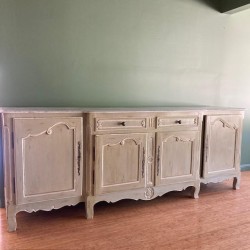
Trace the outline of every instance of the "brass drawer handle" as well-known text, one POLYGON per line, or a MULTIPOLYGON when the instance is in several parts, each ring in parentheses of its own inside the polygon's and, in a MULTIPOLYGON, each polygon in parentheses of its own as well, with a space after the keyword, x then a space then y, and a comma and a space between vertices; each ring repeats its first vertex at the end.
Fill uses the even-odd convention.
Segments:
POLYGON ((176 120, 175 123, 178 124, 182 124, 182 121, 180 120, 176 120))

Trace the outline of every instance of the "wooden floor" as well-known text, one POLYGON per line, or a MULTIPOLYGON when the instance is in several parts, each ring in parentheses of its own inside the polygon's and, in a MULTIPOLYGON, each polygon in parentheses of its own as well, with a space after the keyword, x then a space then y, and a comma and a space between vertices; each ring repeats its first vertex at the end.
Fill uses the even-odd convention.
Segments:
POLYGON ((17 215, 18 228, 17 232, 8 233, 6 227, 5 210, 0 208, 0 249, 109 249, 164 249, 168 250, 175 249, 207 249, 211 250, 236 249, 250 249, 250 172, 242 172, 241 190, 232 190, 232 180, 217 184, 202 185, 200 196, 197 200, 190 198, 188 190, 181 192, 172 192, 151 201, 141 201, 125 200, 112 204, 100 203, 95 206, 95 216, 93 220, 85 220, 84 215, 84 204, 73 207, 68 207, 48 212, 27 213, 23 212, 17 215))

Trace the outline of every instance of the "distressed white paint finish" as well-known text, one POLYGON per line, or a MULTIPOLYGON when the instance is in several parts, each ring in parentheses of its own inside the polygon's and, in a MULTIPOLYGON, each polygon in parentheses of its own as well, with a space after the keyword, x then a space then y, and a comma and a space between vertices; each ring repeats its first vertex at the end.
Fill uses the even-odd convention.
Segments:
POLYGON ((16 213, 20 211, 25 211, 30 212, 40 210, 49 210, 68 205, 74 205, 83 200, 83 162, 82 155, 83 137, 83 119, 81 116, 77 117, 72 117, 77 114, 72 115, 65 113, 49 114, 45 112, 36 114, 20 113, 6 113, 2 114, 2 123, 4 134, 3 142, 4 150, 5 184, 6 203, 9 232, 16 230, 16 213))
POLYGON ((5 193, 9 232, 16 230, 16 213, 23 211, 31 212, 39 210, 49 210, 69 205, 74 205, 81 201, 85 201, 86 218, 94 218, 94 204, 100 201, 114 202, 121 199, 138 199, 149 200, 173 190, 181 190, 193 186, 192 197, 198 198, 201 183, 218 182, 227 179, 233 179, 233 188, 238 190, 240 182, 240 150, 244 109, 194 107, 163 107, 161 108, 127 108, 107 109, 63 108, 59 109, 47 108, 1 108, 4 165, 5 171, 5 193))
POLYGON ((181 132, 163 132, 157 133, 157 155, 156 178, 156 185, 165 185, 169 183, 175 183, 193 180, 196 180, 197 176, 197 171, 199 170, 200 152, 199 138, 200 134, 199 131, 191 131, 185 132, 179 131, 181 132))
MULTIPOLYGON (((122 112, 115 110, 106 112, 94 111, 88 114, 88 118, 89 127, 88 131, 89 137, 89 148, 93 148, 95 153, 94 158, 90 150, 90 155, 88 159, 88 163, 90 167, 88 176, 93 170, 92 181, 93 185, 89 182, 89 194, 86 199, 86 218, 93 218, 94 212, 94 203, 101 201, 115 201, 123 198, 140 199, 151 199, 170 191, 175 190, 182 190, 189 186, 193 186, 193 197, 198 199, 201 181, 205 183, 220 181, 230 178, 234 179, 233 186, 235 189, 239 187, 240 174, 238 170, 230 174, 221 172, 218 164, 218 168, 213 177, 206 176, 200 157, 201 155, 203 160, 207 151, 207 145, 204 146, 203 139, 206 138, 205 128, 207 132, 210 124, 206 123, 203 127, 203 120, 208 121, 210 116, 224 117, 237 116, 240 122, 243 118, 244 110, 228 109, 185 109, 182 109, 164 110, 136 112, 122 111, 122 112), (141 118, 145 118, 147 122, 146 131, 144 127, 135 127, 132 131, 147 135, 146 140, 147 149, 146 166, 145 170, 146 178, 144 186, 131 188, 125 180, 124 185, 111 185, 109 191, 108 189, 100 191, 99 185, 103 185, 103 178, 99 177, 100 169, 105 177, 105 169, 104 164, 109 164, 110 168, 106 168, 108 178, 112 177, 115 181, 117 173, 117 165, 121 168, 131 166, 131 162, 137 160, 131 151, 129 159, 120 154, 120 149, 115 149, 124 138, 133 138, 130 127, 123 126, 119 129, 119 124, 121 120, 135 120, 141 118), (95 129, 98 125, 100 119, 107 120, 111 120, 115 125, 117 121, 116 136, 112 135, 115 131, 107 126, 104 131, 95 129), (113 144, 113 153, 106 158, 100 155, 107 153, 101 145, 113 144), (120 138, 116 140, 116 147, 114 144, 114 137, 120 138), (106 138, 104 144, 101 138, 106 138), (124 160, 128 163, 124 165, 124 160)), ((223 150, 230 154, 227 159, 232 158, 240 149, 239 145, 233 150, 227 150, 228 144, 223 142, 228 140, 228 134, 224 134, 217 138, 224 146, 223 150)), ((133 144, 126 147, 124 151, 132 150, 133 144)), ((242 133, 241 122, 239 125, 238 135, 242 133)), ((209 164, 209 169, 216 168, 216 163, 214 166, 209 164)), ((135 164, 134 171, 139 169, 135 164)), ((216 153, 212 157, 216 161, 216 153)), ((212 143, 209 147, 213 147, 212 143)))
POLYGON ((131 189, 145 186, 145 179, 146 149, 146 145, 147 133, 143 134, 119 134, 97 135, 95 149, 96 147, 95 179, 95 194, 109 193, 111 192, 131 189))
MULTIPOLYGON (((229 174, 234 175, 239 181, 240 177, 240 158, 241 148, 242 126, 242 116, 238 115, 209 115, 206 116, 204 142, 204 162, 203 175, 205 179, 220 178, 229 174)), ((236 186, 239 188, 239 185, 236 186)))
POLYGON ((14 118, 14 151, 16 171, 16 203, 21 204, 75 196, 81 196, 82 191, 81 167, 78 163, 78 149, 82 144, 82 136, 81 132, 82 122, 82 118, 76 118, 69 117, 65 118, 14 118))

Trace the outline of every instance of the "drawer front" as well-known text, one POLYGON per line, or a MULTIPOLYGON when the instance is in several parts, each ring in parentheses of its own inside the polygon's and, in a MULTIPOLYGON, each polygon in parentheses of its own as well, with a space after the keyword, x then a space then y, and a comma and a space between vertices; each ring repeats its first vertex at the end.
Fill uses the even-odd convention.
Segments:
POLYGON ((157 120, 157 128, 172 127, 179 127, 183 126, 188 127, 194 127, 198 126, 199 122, 199 117, 197 116, 191 116, 189 117, 158 117, 157 120))
POLYGON ((147 118, 121 118, 109 119, 105 119, 95 118, 95 131, 100 131, 111 130, 116 130, 139 129, 145 129, 147 125, 147 118))

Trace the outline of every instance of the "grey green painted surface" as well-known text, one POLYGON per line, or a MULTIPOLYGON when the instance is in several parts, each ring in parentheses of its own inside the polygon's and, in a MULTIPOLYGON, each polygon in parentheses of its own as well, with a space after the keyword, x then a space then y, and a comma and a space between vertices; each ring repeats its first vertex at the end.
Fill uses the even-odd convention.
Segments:
MULTIPOLYGON (((250 9, 233 15, 221 14, 209 5, 210 1, 188 0, 0 0, 0 106, 153 106, 176 105, 208 105, 242 107, 250 109, 250 34, 249 30, 250 9)), ((242 155, 242 164, 250 164, 250 112, 248 109, 244 123, 242 155)))
POLYGON ((242 166, 241 164, 241 169, 242 173, 244 171, 250 171, 250 164, 244 164, 242 166))

